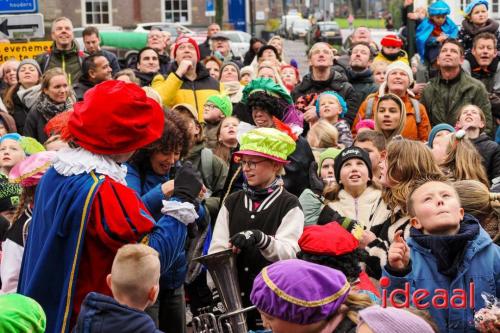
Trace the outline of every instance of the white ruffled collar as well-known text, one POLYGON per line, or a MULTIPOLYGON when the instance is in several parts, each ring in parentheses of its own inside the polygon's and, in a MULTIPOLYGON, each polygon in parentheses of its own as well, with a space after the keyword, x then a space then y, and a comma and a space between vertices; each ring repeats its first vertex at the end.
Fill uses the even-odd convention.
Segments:
POLYGON ((100 174, 106 175, 118 182, 126 185, 125 177, 127 173, 126 165, 120 165, 108 156, 94 154, 82 148, 65 148, 58 151, 53 165, 56 171, 63 176, 71 176, 94 171, 100 174))

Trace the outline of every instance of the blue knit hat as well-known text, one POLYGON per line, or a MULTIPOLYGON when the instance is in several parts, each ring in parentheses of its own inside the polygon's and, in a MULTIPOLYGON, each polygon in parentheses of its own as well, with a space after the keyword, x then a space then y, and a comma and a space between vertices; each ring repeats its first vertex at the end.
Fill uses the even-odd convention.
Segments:
POLYGON ((429 16, 444 15, 449 15, 451 11, 449 5, 445 2, 441 0, 440 0, 431 4, 428 8, 428 12, 429 16))
POLYGON ((347 105, 345 99, 340 95, 334 91, 325 91, 319 95, 316 101, 316 111, 319 118, 320 112, 320 100, 322 96, 326 95, 330 95, 336 97, 341 107, 342 111, 340 115, 340 118, 344 117, 344 116, 347 111, 347 105))
POLYGON ((430 148, 433 148, 433 142, 435 138, 436 135, 441 131, 446 130, 452 133, 456 132, 455 131, 455 129, 450 125, 446 123, 440 123, 432 128, 429 134, 429 136, 427 144, 430 148))
POLYGON ((474 0, 465 8, 464 12, 466 16, 469 16, 474 8, 475 7, 479 5, 485 5, 487 10, 489 6, 489 5, 487 0, 474 0))

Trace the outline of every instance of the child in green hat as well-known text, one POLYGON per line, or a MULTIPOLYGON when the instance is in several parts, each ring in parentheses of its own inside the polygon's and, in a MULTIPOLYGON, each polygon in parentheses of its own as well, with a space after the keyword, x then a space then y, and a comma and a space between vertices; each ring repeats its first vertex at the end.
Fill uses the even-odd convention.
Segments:
MULTIPOLYGON (((304 226, 304 216, 297 198, 284 188, 281 175, 288 156, 296 149, 295 141, 286 134, 274 128, 259 128, 248 131, 240 138, 240 150, 233 155, 239 161, 245 178, 242 190, 232 193, 223 203, 216 222, 208 254, 225 250, 230 248, 238 254, 237 261, 238 278, 242 296, 243 306, 251 306, 249 298, 253 280, 264 267, 279 260, 294 258, 299 249, 298 242, 304 226)), ((249 312, 247 321, 250 329, 259 328, 258 322, 258 314, 249 312)))
POLYGON ((207 147, 211 149, 215 148, 217 144, 217 130, 221 122, 224 118, 232 115, 233 107, 231 101, 228 96, 220 94, 222 95, 213 95, 209 97, 204 105, 203 112, 203 117, 205 125, 204 131, 207 139, 207 147))

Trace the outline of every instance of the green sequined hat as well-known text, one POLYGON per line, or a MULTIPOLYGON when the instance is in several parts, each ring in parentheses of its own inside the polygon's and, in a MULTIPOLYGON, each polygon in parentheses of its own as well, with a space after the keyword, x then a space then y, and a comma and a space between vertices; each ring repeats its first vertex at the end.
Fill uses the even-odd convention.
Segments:
POLYGON ((238 156, 247 155, 264 157, 281 163, 287 163, 287 158, 295 151, 296 145, 295 141, 288 135, 274 128, 259 128, 248 131, 240 137, 240 150, 233 155, 238 156))

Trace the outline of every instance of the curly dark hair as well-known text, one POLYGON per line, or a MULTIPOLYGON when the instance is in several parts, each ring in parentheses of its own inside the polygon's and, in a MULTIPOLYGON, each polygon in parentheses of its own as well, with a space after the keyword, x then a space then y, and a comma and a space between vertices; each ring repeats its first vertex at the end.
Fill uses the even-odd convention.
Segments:
POLYGON ((146 176, 147 169, 151 167, 150 158, 155 152, 161 152, 166 154, 172 152, 179 152, 181 159, 186 156, 189 150, 189 142, 190 138, 188 133, 188 129, 185 122, 181 116, 174 112, 167 112, 165 116, 165 123, 162 137, 148 146, 137 150, 130 160, 129 163, 138 169, 142 183, 146 176))
POLYGON ((258 91, 249 95, 247 103, 248 110, 251 114, 253 107, 259 107, 263 109, 267 112, 272 116, 274 116, 280 120, 282 120, 286 110, 290 105, 284 100, 280 98, 272 96, 267 93, 262 91, 258 91))
POLYGON ((363 256, 363 252, 356 248, 353 252, 338 256, 323 255, 319 255, 307 253, 301 251, 297 254, 297 258, 310 262, 325 266, 342 271, 346 276, 349 281, 353 281, 358 279, 361 269, 359 263, 363 256))

